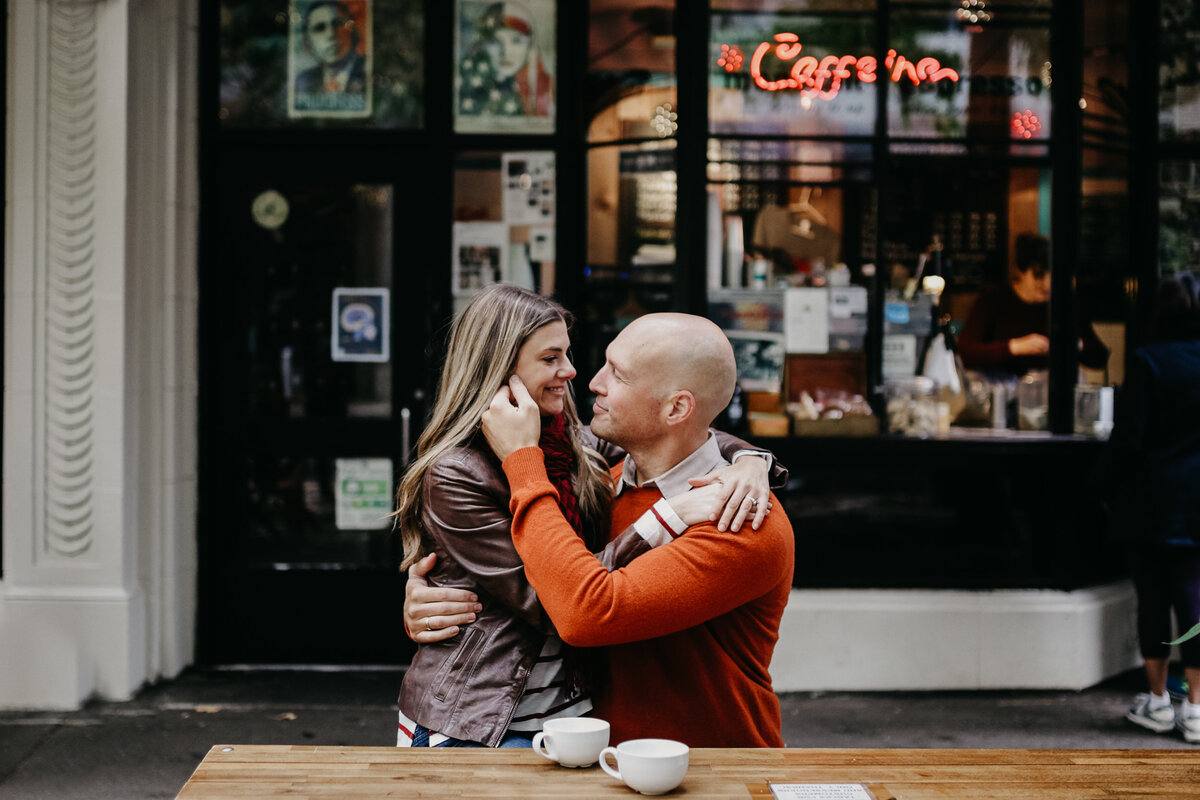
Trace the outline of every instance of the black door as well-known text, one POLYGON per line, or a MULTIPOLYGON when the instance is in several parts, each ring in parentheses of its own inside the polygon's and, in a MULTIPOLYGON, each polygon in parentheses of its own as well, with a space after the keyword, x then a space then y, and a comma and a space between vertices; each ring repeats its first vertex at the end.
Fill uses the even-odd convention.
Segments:
POLYGON ((283 152, 248 146, 241 154, 226 148, 206 202, 207 248, 201 280, 201 464, 199 658, 206 663, 395 663, 407 661, 413 651, 399 624, 404 582, 398 570, 400 547, 389 520, 395 486, 424 417, 430 331, 446 312, 433 289, 431 231, 439 229, 429 199, 410 190, 432 182, 420 163, 389 166, 386 155, 345 148, 283 152))

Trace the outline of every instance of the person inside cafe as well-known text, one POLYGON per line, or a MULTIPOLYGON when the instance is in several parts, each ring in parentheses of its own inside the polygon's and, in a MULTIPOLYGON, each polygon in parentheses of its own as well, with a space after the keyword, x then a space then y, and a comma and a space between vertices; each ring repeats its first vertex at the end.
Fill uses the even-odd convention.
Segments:
MULTIPOLYGON (((1018 378, 1031 370, 1047 368, 1050 348, 1049 333, 1049 308, 1051 281, 1049 240, 1039 235, 1024 232, 1015 238, 1014 266, 1011 270, 1008 282, 983 293, 972 306, 957 340, 957 345, 966 369, 979 371, 995 378, 1018 378)), ((1078 341, 1080 364, 1091 368, 1104 369, 1109 355, 1108 348, 1100 341, 1089 322, 1080 325, 1078 341)))
MULTIPOLYGON (((418 457, 399 485, 395 518, 404 544, 404 568, 428 553, 437 555, 432 578, 440 585, 470 590, 479 600, 475 623, 457 640, 422 641, 400 688, 399 746, 526 746, 548 718, 583 715, 593 708, 588 693, 598 674, 595 650, 564 646, 525 577, 524 566, 513 545, 509 490, 499 463, 480 434, 480 420, 509 375, 519 376, 527 390, 555 506, 571 533, 602 570, 614 569, 672 537, 650 514, 609 542, 612 490, 607 459, 618 460, 624 452, 595 438, 580 424, 569 383, 576 373, 570 360, 569 313, 554 300, 515 286, 496 283, 477 294, 453 323, 435 410, 418 444, 418 457)), ((750 457, 709 476, 719 479, 675 502, 679 513, 715 518, 724 507, 720 525, 736 528, 748 517, 760 524, 766 508, 752 510, 748 499, 768 496, 768 458, 750 457)), ((735 456, 749 444, 723 435, 726 455, 735 456)), ((431 628, 431 617, 413 625, 414 636, 431 628)))
POLYGON ((1138 694, 1125 718, 1156 733, 1168 733, 1177 728, 1188 743, 1200 744, 1200 636, 1179 643, 1188 693, 1176 713, 1167 691, 1173 611, 1178 632, 1186 632, 1200 621, 1200 412, 1200 272, 1182 272, 1161 280, 1147 334, 1148 343, 1134 352, 1119 396, 1114 424, 1101 469, 1103 498, 1112 498, 1111 509, 1118 536, 1131 544, 1131 568, 1137 600, 1137 631, 1149 692, 1138 694))
MULTIPOLYGON (((677 505, 678 498, 687 496, 688 481, 723 462, 708 427, 731 398, 737 374, 732 348, 721 329, 704 318, 680 314, 650 314, 631 322, 608 347, 605 364, 588 386, 596 396, 592 428, 596 435, 622 446, 629 455, 612 471, 618 488, 612 514, 612 533, 643 524, 649 512, 669 523, 674 541, 648 552, 617 572, 607 572, 579 541, 557 503, 538 440, 537 408, 520 378, 514 378, 484 415, 483 430, 502 465, 512 491, 513 539, 531 584, 563 639, 574 646, 602 647, 608 674, 604 690, 594 695, 595 715, 610 722, 613 741, 645 737, 677 739, 695 747, 783 746, 779 707, 768 670, 794 570, 794 534, 785 514, 770 514, 756 533, 735 535, 677 505)), ((456 595, 428 588, 429 595, 410 588, 404 619, 415 629, 425 611, 445 612, 456 595)), ((757 494, 746 502, 761 507, 769 498, 757 494)))

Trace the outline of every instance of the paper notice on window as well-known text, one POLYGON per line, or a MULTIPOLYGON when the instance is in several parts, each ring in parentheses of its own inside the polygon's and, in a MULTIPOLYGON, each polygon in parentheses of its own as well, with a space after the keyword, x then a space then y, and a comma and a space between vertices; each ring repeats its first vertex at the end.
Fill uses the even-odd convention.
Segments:
POLYGON ((891 379, 911 377, 915 375, 918 361, 917 344, 917 337, 912 334, 886 334, 883 338, 882 365, 882 375, 885 380, 891 379))
POLYGON ((391 459, 383 458, 355 459, 339 459, 335 463, 335 523, 338 530, 366 530, 391 527, 391 520, 393 464, 391 459))
POLYGON ((863 784, 830 784, 808 783, 768 783, 773 797, 777 800, 876 800, 871 792, 863 784))
POLYGON ((784 324, 786 340, 786 352, 791 353, 826 353, 829 348, 829 291, 824 288, 790 288, 785 291, 784 300, 784 324))
POLYGON ((858 315, 865 315, 868 310, 868 293, 866 287, 858 286, 848 286, 846 287, 830 287, 829 292, 830 296, 829 317, 836 319, 846 319, 858 315))

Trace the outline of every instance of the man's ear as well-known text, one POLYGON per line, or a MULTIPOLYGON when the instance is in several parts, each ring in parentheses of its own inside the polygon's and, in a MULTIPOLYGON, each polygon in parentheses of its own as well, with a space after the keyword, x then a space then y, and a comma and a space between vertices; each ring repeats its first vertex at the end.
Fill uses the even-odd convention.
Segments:
POLYGON ((696 411, 697 401, 693 394, 687 390, 678 390, 670 395, 664 402, 663 408, 664 414, 664 421, 669 425, 675 425, 683 423, 690 419, 696 411))

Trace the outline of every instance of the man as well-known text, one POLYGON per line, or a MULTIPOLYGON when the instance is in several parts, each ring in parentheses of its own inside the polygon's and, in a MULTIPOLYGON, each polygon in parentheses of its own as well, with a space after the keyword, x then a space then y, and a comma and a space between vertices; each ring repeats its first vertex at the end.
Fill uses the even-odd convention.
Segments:
MULTIPOLYGON (((617 490, 611 519, 614 533, 653 518, 676 539, 639 557, 625 568, 610 572, 591 554, 564 519, 537 445, 540 426, 537 407, 517 379, 502 389, 483 419, 483 431, 502 463, 510 485, 514 543, 526 566, 526 575, 564 641, 575 646, 607 646, 608 684, 595 695, 595 715, 611 722, 613 741, 644 737, 673 738, 697 747, 782 746, 780 711, 768 670, 795 567, 792 527, 783 513, 769 514, 757 532, 735 534, 685 509, 672 509, 663 498, 687 491, 688 481, 722 463, 708 427, 731 397, 737 375, 733 352, 722 330, 704 318, 680 314, 651 314, 632 322, 608 347, 605 364, 588 387, 596 394, 592 432, 626 449, 627 460, 612 471, 617 490)), ((768 498, 746 498, 747 512, 768 498)))

